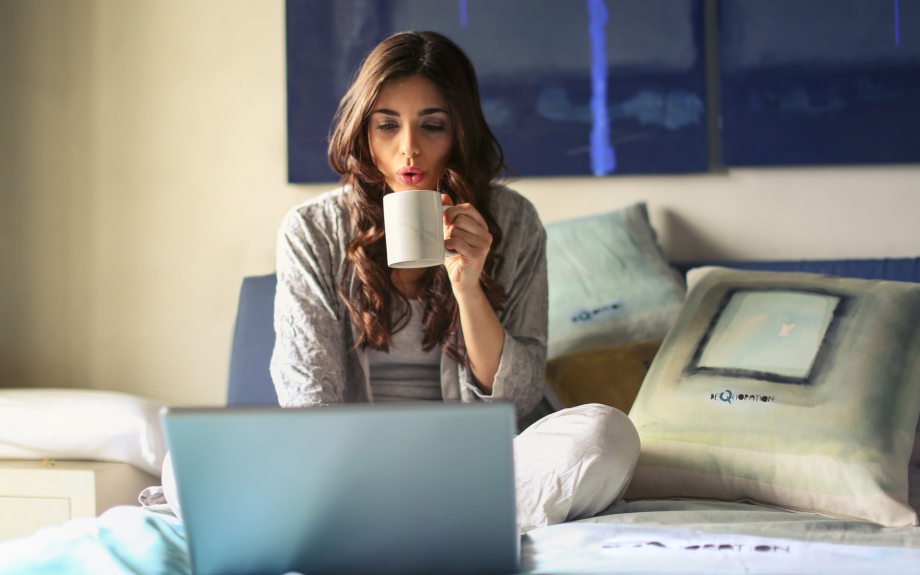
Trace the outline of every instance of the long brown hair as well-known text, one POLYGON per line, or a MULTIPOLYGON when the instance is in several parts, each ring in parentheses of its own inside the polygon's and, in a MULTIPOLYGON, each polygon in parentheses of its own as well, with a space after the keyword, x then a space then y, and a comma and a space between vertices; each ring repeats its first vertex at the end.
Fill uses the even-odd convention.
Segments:
MULTIPOLYGON (((393 284, 386 260, 382 200, 389 187, 372 159, 367 136, 367 128, 371 110, 383 86, 392 80, 416 76, 430 81, 446 99, 454 136, 450 155, 438 186, 440 192, 448 194, 455 204, 470 203, 481 213, 494 240, 479 281, 493 309, 499 311, 508 296, 502 286, 490 277, 501 260, 501 231, 489 208, 493 182, 505 169, 503 151, 487 124, 481 108, 477 79, 472 64, 460 48, 447 38, 434 32, 407 32, 396 34, 380 43, 366 58, 336 113, 328 151, 330 166, 341 175, 353 237, 348 247, 346 264, 339 290, 361 335, 355 344, 388 352, 392 334, 408 324, 411 309, 406 298, 393 284)), ((436 345, 455 360, 465 365, 463 350, 448 337, 460 329, 459 311, 445 267, 428 268, 419 281, 417 292, 425 307, 423 349, 428 352, 436 345)))

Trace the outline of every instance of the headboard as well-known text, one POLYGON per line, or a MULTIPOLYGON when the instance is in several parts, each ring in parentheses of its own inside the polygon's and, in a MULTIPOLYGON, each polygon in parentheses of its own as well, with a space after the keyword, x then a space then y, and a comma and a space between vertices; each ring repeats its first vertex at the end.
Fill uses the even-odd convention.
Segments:
POLYGON ((277 282, 275 273, 261 276, 252 276, 244 278, 241 288, 237 316, 232 345, 227 397, 227 406, 250 405, 278 405, 278 399, 269 372, 269 365, 275 341, 273 321, 274 300, 277 282))
MULTIPOLYGON (((278 399, 268 370, 275 339, 273 324, 273 309, 276 284, 276 274, 245 277, 241 287, 235 331, 233 338, 227 396, 227 406, 252 405, 278 405, 278 399)), ((702 265, 718 265, 739 269, 771 271, 790 271, 818 273, 855 278, 913 282, 920 283, 920 258, 896 259, 811 260, 797 261, 744 261, 681 263, 672 264, 684 274, 690 268, 702 265)))

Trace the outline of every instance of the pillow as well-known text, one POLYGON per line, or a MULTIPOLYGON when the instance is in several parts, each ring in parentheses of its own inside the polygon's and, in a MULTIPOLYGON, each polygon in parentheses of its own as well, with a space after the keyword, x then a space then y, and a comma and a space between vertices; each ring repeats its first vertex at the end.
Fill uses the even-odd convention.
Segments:
POLYGON ((588 404, 558 411, 539 420, 515 438, 513 443, 517 521, 521 533, 540 527, 594 516, 620 498, 629 482, 639 449, 639 438, 632 423, 625 414, 608 406, 588 404))
POLYGON ((128 463, 159 478, 165 450, 165 446, 158 413, 165 404, 129 394, 103 391, 71 389, 2 389, 0 393, 0 459, 43 459, 47 458, 112 461, 128 463))
POLYGON ((546 383, 566 407, 595 403, 611 406, 625 413, 629 412, 653 358, 662 343, 661 338, 599 348, 565 355, 547 362, 546 383))
MULTIPOLYGON (((723 269, 715 266, 703 266, 688 270, 686 276, 686 281, 688 290, 692 290, 699 280, 711 271, 717 269, 723 269)), ((909 463, 912 466, 920 466, 920 423, 918 423, 913 443, 913 448, 909 463)))
POLYGON ((908 505, 907 469, 920 409, 920 284, 850 279, 802 273, 751 272, 716 269, 701 277, 654 360, 629 415, 640 433, 642 451, 626 498, 696 498, 753 502, 781 508, 871 521, 888 526, 916 525, 917 515, 908 505))
POLYGON ((682 277, 668 265, 656 240, 656 235, 649 222, 645 203, 638 203, 621 210, 579 219, 546 224, 549 306, 548 359, 574 352, 645 339, 663 338, 675 319, 685 295, 685 288, 682 277))

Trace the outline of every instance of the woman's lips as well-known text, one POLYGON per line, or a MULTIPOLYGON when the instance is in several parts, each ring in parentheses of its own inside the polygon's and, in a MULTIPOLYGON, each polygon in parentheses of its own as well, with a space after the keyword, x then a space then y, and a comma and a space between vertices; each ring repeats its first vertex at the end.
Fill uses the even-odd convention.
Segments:
POLYGON ((397 178, 401 183, 409 185, 417 185, 424 179, 425 171, 415 167, 402 167, 397 170, 397 178))

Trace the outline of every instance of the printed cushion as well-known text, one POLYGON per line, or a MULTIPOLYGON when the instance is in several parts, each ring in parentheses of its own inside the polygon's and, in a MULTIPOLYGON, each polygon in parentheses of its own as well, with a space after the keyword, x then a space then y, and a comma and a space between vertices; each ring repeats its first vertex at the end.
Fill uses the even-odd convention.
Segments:
POLYGON ((634 341, 664 337, 679 312, 686 291, 682 277, 667 264, 649 221, 645 203, 638 203, 621 210, 584 218, 546 224, 549 306, 548 359, 574 352, 634 341))
POLYGON ((653 358, 662 343, 661 339, 633 342, 567 354, 547 362, 546 381, 565 407, 596 403, 611 406, 625 413, 629 412, 653 358))
POLYGON ((908 505, 907 471, 920 409, 920 284, 861 280, 801 273, 754 272, 712 269, 698 281, 651 366, 630 413, 641 437, 641 455, 626 498, 696 498, 753 502, 781 508, 871 521, 888 526, 916 525, 918 516, 908 505))

